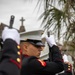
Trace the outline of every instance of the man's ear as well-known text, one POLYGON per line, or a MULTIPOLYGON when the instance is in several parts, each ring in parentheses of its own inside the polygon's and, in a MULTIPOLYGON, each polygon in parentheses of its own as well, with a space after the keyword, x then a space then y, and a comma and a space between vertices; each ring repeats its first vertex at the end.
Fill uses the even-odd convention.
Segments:
POLYGON ((26 44, 22 43, 21 42, 20 46, 22 50, 22 52, 25 52, 26 48, 26 44))
POLYGON ((27 51, 27 45, 25 44, 21 44, 22 54, 25 54, 27 51))
POLYGON ((23 46, 24 51, 25 50, 27 49, 27 45, 25 43, 23 46))

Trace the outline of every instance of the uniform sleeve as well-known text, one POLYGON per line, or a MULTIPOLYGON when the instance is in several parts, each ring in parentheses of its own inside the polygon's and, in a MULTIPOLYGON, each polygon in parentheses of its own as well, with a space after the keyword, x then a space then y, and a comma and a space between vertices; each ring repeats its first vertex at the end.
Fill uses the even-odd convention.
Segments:
POLYGON ((10 39, 8 39, 4 42, 2 52, 2 56, 0 60, 0 75, 20 75, 21 62, 20 57, 20 49, 16 42, 10 39))
POLYGON ((38 59, 34 57, 30 57, 29 59, 25 60, 24 64, 22 66, 22 72, 24 75, 27 71, 28 73, 28 71, 34 74, 41 74, 45 75, 50 74, 48 75, 53 74, 55 74, 60 72, 64 70, 63 61, 62 62, 61 52, 60 54, 59 50, 57 46, 53 46, 52 49, 53 50, 52 53, 52 61, 51 62, 49 61, 45 61, 38 59), (24 72, 25 72, 25 73, 24 73, 24 72))

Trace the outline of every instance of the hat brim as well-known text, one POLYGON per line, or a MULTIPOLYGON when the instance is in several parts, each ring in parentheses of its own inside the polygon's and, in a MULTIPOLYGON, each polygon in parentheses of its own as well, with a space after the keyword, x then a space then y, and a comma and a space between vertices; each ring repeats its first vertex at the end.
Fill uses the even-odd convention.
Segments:
POLYGON ((45 45, 43 43, 39 42, 36 44, 32 42, 28 42, 36 46, 40 46, 44 47, 45 45))
POLYGON ((45 45, 41 42, 43 41, 37 40, 28 39, 26 40, 21 40, 21 42, 28 42, 36 46, 40 46, 44 47, 45 45))

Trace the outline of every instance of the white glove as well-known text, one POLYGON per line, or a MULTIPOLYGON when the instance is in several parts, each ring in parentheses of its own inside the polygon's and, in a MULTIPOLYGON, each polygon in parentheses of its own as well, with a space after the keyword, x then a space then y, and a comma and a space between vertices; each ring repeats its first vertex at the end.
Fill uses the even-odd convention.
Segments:
POLYGON ((20 44, 20 35, 16 29, 10 29, 7 27, 5 27, 2 33, 2 38, 4 42, 6 39, 10 39, 14 40, 17 44, 20 44))
POLYGON ((54 35, 50 35, 50 37, 46 36, 46 38, 45 36, 46 40, 50 46, 51 47, 54 45, 56 45, 54 37, 54 35))
POLYGON ((65 54, 64 53, 63 58, 64 62, 69 62, 68 59, 67 55, 65 54))

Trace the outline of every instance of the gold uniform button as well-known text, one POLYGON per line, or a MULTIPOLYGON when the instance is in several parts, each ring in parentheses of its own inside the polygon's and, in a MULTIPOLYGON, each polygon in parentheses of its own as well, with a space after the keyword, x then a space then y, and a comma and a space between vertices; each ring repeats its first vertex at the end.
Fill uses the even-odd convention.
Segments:
POLYGON ((22 54, 18 51, 18 53, 17 51, 18 55, 22 54))
POLYGON ((71 65, 67 66, 70 67, 70 66, 71 65))
POLYGON ((20 49, 20 46, 18 44, 17 48, 20 49))
POLYGON ((70 68, 67 69, 70 70, 70 68))
POLYGON ((20 58, 17 58, 17 62, 20 62, 21 61, 20 58))

